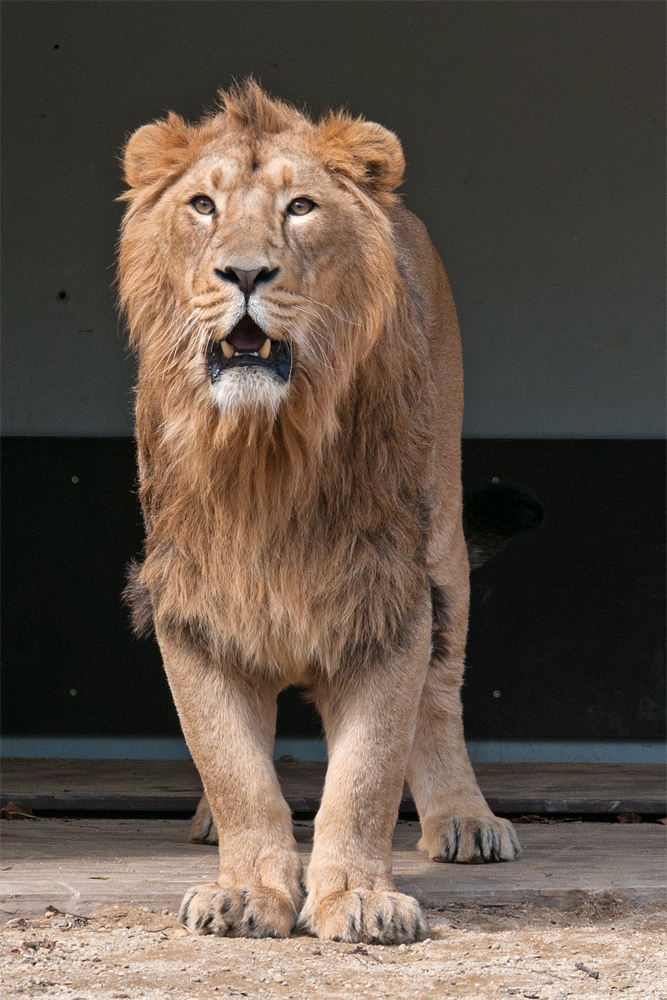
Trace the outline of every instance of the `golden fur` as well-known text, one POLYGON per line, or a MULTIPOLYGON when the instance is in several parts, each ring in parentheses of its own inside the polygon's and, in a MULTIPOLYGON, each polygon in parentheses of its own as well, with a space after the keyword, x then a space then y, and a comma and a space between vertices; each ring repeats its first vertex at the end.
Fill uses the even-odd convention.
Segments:
POLYGON ((183 902, 181 922, 199 933, 286 934, 298 917, 315 934, 347 940, 411 941, 421 927, 418 905, 392 889, 390 843, 406 767, 422 822, 424 848, 439 861, 512 858, 518 849, 510 825, 493 817, 478 789, 463 744, 459 696, 467 620, 468 566, 461 525, 460 434, 462 399, 458 327, 447 279, 422 226, 392 194, 403 179, 404 159, 397 137, 380 126, 338 112, 316 123, 290 106, 270 98, 252 81, 222 96, 221 109, 193 127, 174 115, 137 130, 125 148, 126 195, 119 268, 120 296, 140 362, 136 412, 141 497, 146 525, 145 559, 129 589, 145 620, 151 615, 185 735, 200 772, 219 838, 221 866, 216 885, 191 890, 183 902), (309 687, 325 724, 330 760, 303 910, 299 867, 289 817, 271 762, 276 693, 293 682, 309 687), (285 382, 257 362, 215 374, 209 357, 244 319, 277 349, 289 344, 291 367, 285 382), (433 597, 445 594, 450 618, 446 645, 432 646, 433 597), (246 295, 236 277, 260 271, 256 286, 246 295), (313 209, 300 217, 291 214, 294 199, 310 199, 313 209), (202 216, 194 206, 203 196, 216 210, 202 216))

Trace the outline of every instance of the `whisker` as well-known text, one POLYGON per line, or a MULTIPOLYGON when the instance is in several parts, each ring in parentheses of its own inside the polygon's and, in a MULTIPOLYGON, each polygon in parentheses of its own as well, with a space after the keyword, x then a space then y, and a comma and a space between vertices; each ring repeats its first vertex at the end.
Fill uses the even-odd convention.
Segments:
MULTIPOLYGON (((163 380, 178 362, 177 353, 180 348, 198 321, 198 317, 195 312, 187 318, 174 343, 169 342, 154 363, 153 368, 149 371, 148 376, 152 377, 161 371, 163 380)), ((181 321, 180 317, 176 316, 171 322, 166 330, 167 336, 173 332, 181 321)))
MULTIPOLYGON (((322 349, 322 345, 313 339, 307 339, 302 346, 303 351, 312 355, 319 364, 331 371, 338 374, 340 370, 334 365, 327 358, 322 349)), ((289 333, 288 329, 285 325, 284 332, 289 333)), ((334 341, 329 341, 330 346, 334 341)), ((308 310, 303 310, 308 314, 308 310)), ((322 319, 318 315, 317 319, 322 319)))
MULTIPOLYGON (((328 367, 333 371, 338 371, 338 369, 329 364, 317 340, 308 339, 307 344, 320 359, 322 363, 328 367)), ((318 336, 325 340, 329 347, 334 346, 334 337, 328 335, 326 328, 321 327, 317 332, 318 336)), ((296 308, 306 315, 313 316, 321 322, 323 322, 322 317, 301 304, 297 304, 296 308)))
POLYGON ((338 318, 351 325, 360 327, 364 324, 355 321, 344 315, 338 312, 326 303, 320 301, 311 296, 301 292, 299 295, 316 305, 328 310, 338 318))

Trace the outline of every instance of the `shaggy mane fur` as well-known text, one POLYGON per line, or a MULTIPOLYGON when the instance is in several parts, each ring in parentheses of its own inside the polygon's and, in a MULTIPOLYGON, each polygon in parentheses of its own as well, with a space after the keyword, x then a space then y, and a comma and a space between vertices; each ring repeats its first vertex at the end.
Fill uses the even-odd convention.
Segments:
POLYGON ((259 134, 273 135, 302 124, 305 116, 293 106, 282 100, 270 97, 252 77, 227 89, 219 89, 218 96, 220 111, 226 116, 228 123, 238 129, 249 130, 259 134))
POLYGON ((377 125, 337 112, 315 123, 291 106, 268 97, 253 80, 220 95, 221 111, 192 127, 175 116, 140 129, 128 143, 125 158, 129 205, 123 225, 119 272, 120 296, 140 362, 136 409, 141 498, 147 527, 146 557, 129 590, 149 595, 157 626, 197 636, 216 659, 230 658, 245 668, 274 671, 337 670, 344 659, 363 664, 404 645, 427 590, 425 558, 429 519, 428 464, 434 436, 426 418, 433 390, 427 360, 428 345, 419 317, 395 265, 390 210, 403 173, 403 158, 397 138, 377 125), (202 361, 213 310, 196 282, 177 294, 173 286, 192 268, 187 229, 182 237, 165 236, 181 208, 173 192, 183 177, 230 149, 254 162, 282 155, 284 135, 327 175, 355 228, 330 234, 336 251, 314 264, 313 288, 335 289, 303 300, 291 290, 292 318, 285 314, 285 332, 297 337, 292 379, 277 413, 251 408, 240 415, 223 413, 213 404, 202 361))

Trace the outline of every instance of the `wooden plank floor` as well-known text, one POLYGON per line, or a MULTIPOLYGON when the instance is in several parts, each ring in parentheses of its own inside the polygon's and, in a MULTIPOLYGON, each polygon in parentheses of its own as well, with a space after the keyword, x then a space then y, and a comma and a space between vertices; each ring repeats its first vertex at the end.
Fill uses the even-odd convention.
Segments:
MULTIPOLYGON (((131 812, 163 812, 194 811, 201 794, 201 782, 192 761, 79 760, 6 758, 2 763, 2 802, 13 800, 37 810, 81 810, 131 812)), ((588 814, 631 812, 664 816, 667 811, 665 766, 658 765, 593 764, 476 764, 475 770, 482 789, 492 809, 497 813, 588 814)), ((324 763, 295 761, 276 763, 285 796, 294 812, 314 812, 319 804, 326 768, 324 763)), ((414 812, 414 805, 406 786, 401 807, 403 813, 414 812)))
MULTIPOLYGON (((117 904, 175 910, 186 887, 214 880, 217 873, 217 848, 189 843, 187 820, 134 819, 112 820, 46 818, 38 821, 3 821, 3 860, 0 875, 0 916, 4 918, 40 915, 48 904, 67 912, 87 914, 102 906, 117 904)), ((664 856, 667 830, 662 824, 562 823, 518 827, 524 853, 517 861, 506 864, 469 865, 435 864, 415 850, 420 828, 417 823, 399 822, 395 832, 393 864, 398 889, 415 896, 426 906, 439 907, 458 902, 489 904, 528 902, 568 910, 588 900, 602 902, 612 899, 633 906, 664 902, 667 889, 664 856)), ((296 822, 295 833, 305 864, 310 856, 312 823, 296 822)))

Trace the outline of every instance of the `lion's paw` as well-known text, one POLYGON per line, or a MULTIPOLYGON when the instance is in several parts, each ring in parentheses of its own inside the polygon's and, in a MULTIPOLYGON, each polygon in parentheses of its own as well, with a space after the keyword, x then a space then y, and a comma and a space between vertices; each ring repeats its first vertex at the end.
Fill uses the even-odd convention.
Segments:
POLYGON ((520 845, 512 824, 507 820, 496 817, 480 818, 449 816, 436 821, 431 819, 424 824, 424 833, 417 847, 428 851, 429 858, 437 862, 479 863, 515 860, 520 854, 520 845))
POLYGON ((397 892, 377 892, 365 889, 334 892, 315 903, 306 902, 299 920, 299 924, 322 939, 388 945, 412 942, 422 936, 425 926, 419 905, 415 899, 397 892))
POLYGON ((251 937, 288 937, 296 921, 297 912, 288 896, 276 890, 260 887, 222 887, 214 884, 190 888, 184 897, 178 915, 178 922, 193 934, 204 935, 251 937))
POLYGON ((205 843, 214 845, 218 845, 218 834, 216 826, 214 822, 206 795, 204 794, 201 798, 194 816, 191 823, 190 834, 190 841, 197 843, 205 843))

